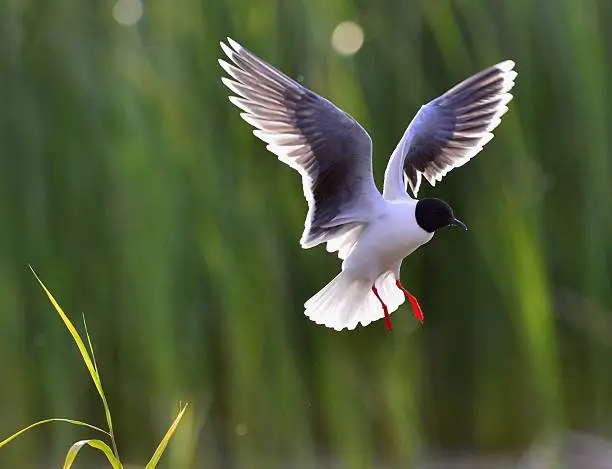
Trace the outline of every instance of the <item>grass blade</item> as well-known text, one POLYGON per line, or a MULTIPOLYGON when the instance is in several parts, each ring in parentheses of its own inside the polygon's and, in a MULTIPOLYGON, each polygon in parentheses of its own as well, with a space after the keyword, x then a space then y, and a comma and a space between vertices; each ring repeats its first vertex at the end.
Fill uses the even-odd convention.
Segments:
POLYGON ((115 457, 119 459, 118 451, 116 445, 114 435, 110 410, 104 393, 99 375, 95 366, 80 335, 68 317, 57 302, 51 293, 46 287, 30 265, 30 269, 41 286, 60 317, 72 336, 81 354, 83 360, 90 374, 96 388, 101 398, 105 412, 109 433, 113 445, 115 457))
POLYGON ((82 316, 84 328, 89 348, 90 354, 91 352, 91 357, 96 374, 99 376, 95 355, 90 336, 88 332, 87 324, 86 321, 84 313, 83 312, 82 316))
POLYGON ((38 426, 49 423, 54 422, 61 422, 68 423, 74 425, 87 427, 94 430, 105 434, 109 436, 111 435, 108 432, 102 429, 92 425, 80 421, 68 419, 58 418, 51 418, 38 421, 24 428, 13 434, 4 440, 0 441, 0 448, 1 448, 26 432, 38 426))
POLYGON ((112 449, 107 444, 100 440, 96 439, 91 439, 87 440, 82 440, 77 442, 72 445, 67 454, 63 467, 63 469, 70 469, 77 455, 82 448, 87 445, 99 450, 106 456, 113 469, 122 469, 123 467, 119 460, 115 456, 112 449))
POLYGON ((155 469, 168 444, 168 443, 176 429, 186 410, 189 404, 185 404, 164 436, 155 451, 151 459, 144 468, 147 469, 155 469))

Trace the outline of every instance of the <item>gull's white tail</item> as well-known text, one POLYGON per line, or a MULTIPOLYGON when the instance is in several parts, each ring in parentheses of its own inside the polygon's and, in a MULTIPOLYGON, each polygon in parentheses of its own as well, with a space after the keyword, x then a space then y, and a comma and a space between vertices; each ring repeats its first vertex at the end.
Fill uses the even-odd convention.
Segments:
MULTIPOLYGON (((364 326, 384 317, 382 306, 371 290, 371 282, 353 278, 344 270, 322 289, 305 303, 305 315, 316 323, 339 331, 345 328, 350 330, 355 328, 360 323, 364 326)), ((404 295, 395 285, 395 274, 388 270, 376 280, 375 285, 381 297, 387 306, 389 313, 394 312, 404 301, 404 295)))

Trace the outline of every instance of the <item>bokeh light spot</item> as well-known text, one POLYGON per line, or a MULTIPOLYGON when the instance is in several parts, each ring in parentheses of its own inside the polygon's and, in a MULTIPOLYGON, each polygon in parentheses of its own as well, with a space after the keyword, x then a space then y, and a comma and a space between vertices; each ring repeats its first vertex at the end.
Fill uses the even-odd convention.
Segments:
POLYGON ((143 5, 141 0, 118 0, 114 6, 113 11, 113 18, 120 24, 126 26, 131 26, 137 23, 141 18, 143 14, 143 5))
POLYGON ((237 436, 245 436, 248 432, 248 427, 246 423, 240 423, 235 426, 235 432, 237 436))
POLYGON ((363 30, 360 25, 350 21, 346 21, 339 24, 333 31, 331 41, 332 46, 337 53, 344 55, 350 55, 354 54, 362 47, 364 40, 364 35, 363 30))

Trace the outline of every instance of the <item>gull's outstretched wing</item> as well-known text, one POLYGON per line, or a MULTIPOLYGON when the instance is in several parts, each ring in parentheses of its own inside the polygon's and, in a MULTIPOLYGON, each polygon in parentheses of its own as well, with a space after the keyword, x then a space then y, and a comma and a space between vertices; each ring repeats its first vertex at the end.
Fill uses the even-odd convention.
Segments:
POLYGON ((375 206, 381 202, 382 198, 374 183, 372 172, 372 144, 369 135, 353 118, 322 97, 304 87, 229 38, 228 45, 221 43, 221 47, 233 64, 219 59, 220 64, 231 78, 223 77, 223 83, 237 95, 230 97, 231 102, 244 111, 242 118, 257 129, 252 133, 268 144, 267 149, 302 175, 303 189, 309 208, 300 245, 306 248, 328 241, 360 223, 368 222, 375 206))
POLYGON ((391 157, 386 169, 383 195, 385 199, 399 199, 409 197, 405 190, 408 182, 416 198, 423 174, 432 187, 452 169, 463 165, 479 152, 493 137, 492 130, 498 126, 512 96, 509 92, 514 85, 514 80, 517 74, 513 69, 515 64, 510 59, 486 69, 461 82, 441 96, 421 107, 404 134, 391 157))

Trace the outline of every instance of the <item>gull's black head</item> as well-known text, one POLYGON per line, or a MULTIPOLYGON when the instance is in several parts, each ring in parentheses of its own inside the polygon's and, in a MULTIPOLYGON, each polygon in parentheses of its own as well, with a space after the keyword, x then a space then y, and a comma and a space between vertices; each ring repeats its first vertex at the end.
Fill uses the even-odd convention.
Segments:
POLYGON ((433 198, 426 198, 418 201, 415 211, 415 215, 417 223, 423 230, 432 233, 438 229, 448 226, 457 226, 467 230, 466 224, 455 218, 452 208, 445 202, 439 199, 433 198))

